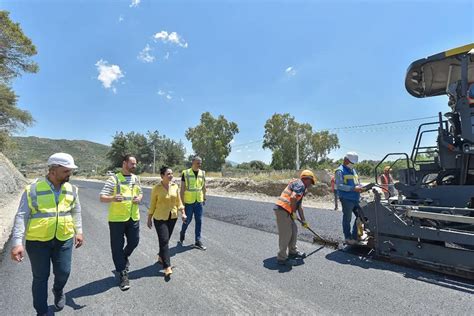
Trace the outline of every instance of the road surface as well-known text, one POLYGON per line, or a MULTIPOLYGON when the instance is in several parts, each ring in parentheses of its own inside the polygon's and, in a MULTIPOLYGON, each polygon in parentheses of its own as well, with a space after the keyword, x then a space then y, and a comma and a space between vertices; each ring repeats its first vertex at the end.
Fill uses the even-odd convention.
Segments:
MULTIPOLYGON (((474 308, 474 285, 461 280, 390 264, 361 258, 351 254, 299 241, 300 248, 311 255, 292 269, 276 265, 277 236, 272 232, 275 228, 271 204, 233 199, 209 197, 203 227, 203 241, 208 248, 205 252, 191 248, 193 226, 189 231, 184 247, 177 244, 179 221, 172 239, 172 263, 175 267, 171 280, 166 283, 155 261, 158 248, 156 232, 145 227, 146 208, 142 207, 141 242, 131 258, 131 289, 125 292, 120 291, 114 276, 109 244, 106 205, 97 201, 101 183, 76 181, 80 188, 85 238, 85 245, 73 253, 72 273, 66 287, 67 305, 59 314, 65 315, 130 314, 209 314, 213 315, 232 314, 349 314, 430 314, 471 315, 474 308)), ((18 264, 10 261, 8 253, 3 253, 0 263, 0 315, 33 315, 30 264, 28 258, 18 264)), ((328 237, 335 238, 340 235, 340 213, 328 211, 307 209, 308 217, 318 230, 328 237), (325 228, 323 223, 334 225, 325 228)), ((48 301, 52 305, 52 293, 48 301)), ((146 190, 146 201, 150 193, 146 190)))

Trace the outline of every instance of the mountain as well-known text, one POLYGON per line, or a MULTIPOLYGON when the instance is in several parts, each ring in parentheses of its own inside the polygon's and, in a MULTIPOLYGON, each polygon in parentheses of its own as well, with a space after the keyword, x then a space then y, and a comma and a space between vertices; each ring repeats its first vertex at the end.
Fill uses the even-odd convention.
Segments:
POLYGON ((102 144, 96 143, 89 141, 79 140, 52 139, 35 137, 13 137, 12 139, 16 146, 9 152, 5 153, 8 158, 22 171, 27 173, 36 172, 44 172, 47 166, 46 163, 49 156, 54 153, 59 152, 63 152, 71 154, 75 160, 75 164, 79 167, 78 173, 89 173, 93 170, 104 170, 109 163, 106 157, 106 154, 110 147, 102 144))

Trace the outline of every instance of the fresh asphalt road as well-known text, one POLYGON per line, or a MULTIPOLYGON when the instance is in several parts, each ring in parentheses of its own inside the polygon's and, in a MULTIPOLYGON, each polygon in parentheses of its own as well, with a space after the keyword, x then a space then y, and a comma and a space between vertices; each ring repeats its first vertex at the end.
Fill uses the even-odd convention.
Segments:
MULTIPOLYGON (((66 287, 67 305, 60 314, 68 315, 127 314, 213 314, 341 314, 432 314, 471 315, 474 308, 474 285, 461 280, 362 258, 351 254, 299 241, 300 248, 311 255, 292 269, 276 265, 277 234, 271 233, 275 228, 271 204, 232 199, 209 197, 203 227, 203 240, 208 248, 205 252, 193 249, 189 245, 193 238, 191 226, 184 246, 177 246, 179 221, 172 239, 172 263, 175 267, 171 280, 166 283, 155 261, 158 248, 156 232, 145 227, 146 208, 142 209, 141 242, 131 257, 131 289, 125 292, 119 290, 114 276, 109 244, 106 206, 97 200, 102 184, 76 181, 80 188, 85 238, 84 247, 74 250, 71 276, 66 287)), ((26 257, 23 263, 12 263, 7 252, 2 255, 0 265, 0 315, 33 315, 30 262, 26 257)), ((336 238, 339 234, 340 213, 320 210, 308 210, 308 218, 323 235, 336 238)), ((146 190, 146 201, 150 193, 146 190)), ((48 299, 52 305, 52 294, 48 299)))

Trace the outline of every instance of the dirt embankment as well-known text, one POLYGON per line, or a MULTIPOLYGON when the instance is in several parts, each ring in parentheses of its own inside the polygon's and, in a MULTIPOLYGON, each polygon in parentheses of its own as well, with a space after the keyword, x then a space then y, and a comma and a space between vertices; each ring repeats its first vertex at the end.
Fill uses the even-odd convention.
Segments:
POLYGON ((0 152, 0 251, 2 253, 4 245, 10 236, 11 230, 21 194, 25 186, 28 182, 9 160, 0 152))
MULTIPOLYGON (((229 197, 252 200, 270 202, 274 202, 286 186, 289 180, 278 180, 256 181, 246 178, 206 178, 206 186, 209 195, 229 197)), ((305 199, 304 205, 312 207, 334 209, 334 202, 332 193, 330 191, 330 174, 323 170, 316 173, 318 181, 309 191, 305 199)), ((141 180, 142 185, 151 186, 158 183, 160 178, 142 177, 141 180)), ((179 183, 180 178, 175 178, 174 181, 179 183)))

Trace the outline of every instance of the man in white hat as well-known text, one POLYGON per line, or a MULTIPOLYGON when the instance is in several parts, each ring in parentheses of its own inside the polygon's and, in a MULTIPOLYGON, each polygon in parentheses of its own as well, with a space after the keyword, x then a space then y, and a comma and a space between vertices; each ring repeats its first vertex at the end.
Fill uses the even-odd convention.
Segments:
POLYGON ((343 215, 342 224, 343 231, 346 244, 351 245, 356 244, 358 239, 357 232, 357 225, 355 220, 351 231, 352 212, 357 216, 357 210, 359 207, 360 193, 364 191, 360 183, 357 172, 354 167, 354 164, 358 163, 358 154, 354 152, 348 152, 345 156, 342 164, 335 170, 335 182, 338 196, 341 202, 343 215))
POLYGON ((37 179, 34 183, 27 185, 21 198, 12 234, 12 241, 11 258, 15 261, 20 262, 24 259, 25 248, 29 258, 33 275, 32 291, 33 295, 33 305, 38 315, 48 315, 48 282, 51 262, 53 266, 54 280, 53 286, 54 304, 57 311, 63 309, 66 301, 63 289, 70 275, 72 251, 74 245, 78 249, 83 243, 81 211, 77 187, 68 182, 73 169, 77 168, 71 155, 64 153, 57 153, 50 156, 48 160, 48 174, 43 178, 37 179), (25 247, 23 246, 23 239, 26 235, 25 247))

